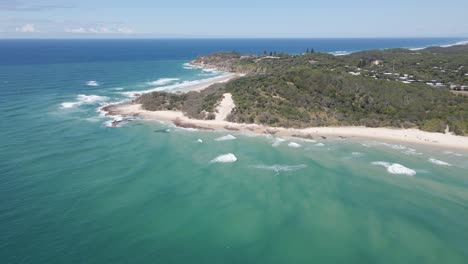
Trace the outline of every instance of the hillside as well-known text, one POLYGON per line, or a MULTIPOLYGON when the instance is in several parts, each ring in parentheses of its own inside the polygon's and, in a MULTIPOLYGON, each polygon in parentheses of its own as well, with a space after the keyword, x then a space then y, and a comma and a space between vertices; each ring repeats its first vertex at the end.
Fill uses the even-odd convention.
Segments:
POLYGON ((243 55, 236 53, 218 53, 198 58, 191 63, 205 67, 215 67, 226 71, 248 73, 245 77, 234 80, 224 84, 217 84, 201 92, 192 92, 184 94, 172 94, 159 92, 143 95, 135 101, 148 110, 180 110, 190 117, 198 119, 214 119, 213 112, 223 93, 231 93, 237 106, 228 118, 232 122, 266 124, 264 125, 299 128, 318 126, 351 126, 360 125, 372 127, 412 127, 433 132, 444 132, 448 124, 450 130, 459 135, 468 134, 468 97, 451 93, 447 86, 456 85, 462 86, 468 84, 468 78, 464 70, 468 65, 468 46, 447 48, 431 48, 415 51, 400 49, 360 52, 345 56, 334 56, 322 53, 313 53, 301 55, 280 54, 275 56, 243 55))

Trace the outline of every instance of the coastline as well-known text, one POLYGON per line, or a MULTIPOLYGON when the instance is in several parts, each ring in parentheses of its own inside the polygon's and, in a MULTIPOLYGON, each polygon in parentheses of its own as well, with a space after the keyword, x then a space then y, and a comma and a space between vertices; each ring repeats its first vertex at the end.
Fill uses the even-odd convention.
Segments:
POLYGON ((192 85, 186 87, 188 88, 183 90, 178 92, 185 93, 186 93, 194 91, 201 91, 207 88, 212 85, 221 83, 225 83, 237 78, 244 76, 244 74, 236 73, 225 73, 221 75, 207 79, 203 79, 199 81, 199 83, 192 85))
POLYGON ((458 136, 447 134, 427 132, 415 129, 381 128, 359 127, 313 127, 298 129, 293 128, 271 127, 255 124, 245 124, 216 120, 204 120, 190 119, 181 112, 177 111, 149 111, 142 109, 140 104, 120 104, 106 107, 105 111, 112 116, 136 116, 149 121, 157 121, 175 124, 177 126, 181 127, 216 131, 220 130, 248 132, 258 134, 267 134, 285 137, 293 137, 307 139, 329 136, 336 137, 346 137, 370 139, 376 139, 404 143, 423 144, 438 147, 444 147, 454 149, 468 150, 468 137, 458 136))

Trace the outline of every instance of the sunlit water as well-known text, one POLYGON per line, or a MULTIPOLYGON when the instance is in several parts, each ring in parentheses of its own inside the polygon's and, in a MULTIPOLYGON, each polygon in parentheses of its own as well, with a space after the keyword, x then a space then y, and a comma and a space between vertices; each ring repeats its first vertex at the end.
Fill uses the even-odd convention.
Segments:
MULTIPOLYGON (((217 76, 222 73, 190 68, 184 64, 196 55, 227 48, 229 41, 194 43, 180 41, 170 47, 164 42, 66 42, 30 42, 1 49, 0 86, 0 263, 468 263, 468 152, 464 151, 352 138, 317 138, 311 141, 227 132, 209 132, 180 129, 166 124, 136 120, 117 128, 108 127, 110 120, 96 110, 102 105, 128 99, 129 93, 151 89, 181 90, 186 83, 217 76), (174 58, 167 58, 167 50, 171 50, 174 58), (22 51, 32 55, 23 58, 22 51)), ((254 46, 259 50, 269 49, 252 40, 244 40, 238 48, 254 46)), ((271 45, 284 45, 273 41, 271 45)))

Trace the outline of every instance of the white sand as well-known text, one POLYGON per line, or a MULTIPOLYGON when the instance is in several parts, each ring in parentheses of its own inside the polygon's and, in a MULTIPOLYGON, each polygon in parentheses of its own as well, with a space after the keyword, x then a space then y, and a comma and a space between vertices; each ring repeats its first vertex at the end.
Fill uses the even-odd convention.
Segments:
POLYGON ((233 73, 227 73, 220 76, 215 77, 207 79, 201 80, 200 83, 193 85, 189 86, 182 91, 181 92, 185 93, 193 91, 200 91, 205 89, 214 84, 221 83, 225 83, 233 79, 244 76, 243 74, 233 73))
MULTIPOLYGON (((427 132, 416 129, 373 128, 363 127, 314 127, 301 129, 285 128, 276 128, 253 124, 247 124, 233 123, 222 120, 201 120, 191 119, 185 116, 182 112, 174 111, 151 111, 143 110, 139 104, 124 104, 122 105, 116 105, 111 107, 111 112, 116 115, 137 115, 147 120, 154 120, 177 123, 177 125, 186 126, 194 126, 201 129, 216 130, 236 130, 245 131, 262 134, 274 134, 279 136, 300 137, 339 136, 378 139, 400 142, 415 143, 420 143, 435 146, 468 150, 468 137, 458 136, 450 134, 435 133, 427 132)), ((222 110, 225 114, 229 107, 222 110)), ((219 119, 224 116, 220 115, 219 119)))
POLYGON ((232 94, 228 93, 224 93, 226 94, 223 94, 223 98, 219 105, 216 108, 216 116, 215 120, 217 121, 221 121, 226 120, 226 119, 231 112, 235 107, 235 106, 234 102, 232 98, 232 94))

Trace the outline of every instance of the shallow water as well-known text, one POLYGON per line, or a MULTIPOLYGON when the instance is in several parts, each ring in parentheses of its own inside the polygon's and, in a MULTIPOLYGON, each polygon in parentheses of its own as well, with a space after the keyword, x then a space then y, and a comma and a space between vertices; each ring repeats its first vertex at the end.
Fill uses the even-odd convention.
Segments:
POLYGON ((135 60, 50 63, 28 63, 0 66, 0 257, 2 263, 309 263, 466 263, 468 238, 468 152, 417 145, 399 144, 362 139, 316 138, 316 142, 229 132, 208 132, 183 129, 160 123, 135 120, 117 128, 106 127, 111 119, 101 116, 97 109, 102 104, 128 99, 125 92, 140 91, 219 75, 185 67, 190 54, 186 58, 168 59, 135 60), (226 162, 211 162, 226 154, 226 162))

